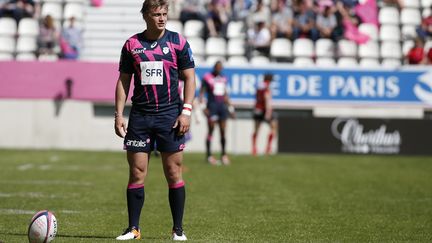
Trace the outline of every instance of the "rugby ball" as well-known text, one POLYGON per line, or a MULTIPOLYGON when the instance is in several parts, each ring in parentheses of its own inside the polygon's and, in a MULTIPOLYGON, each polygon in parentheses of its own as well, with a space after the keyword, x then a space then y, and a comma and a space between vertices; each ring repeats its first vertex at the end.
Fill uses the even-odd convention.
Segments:
POLYGON ((51 242, 55 238, 57 231, 57 222, 56 218, 53 213, 47 210, 37 212, 32 218, 28 230, 28 235, 29 243, 46 243, 51 242))

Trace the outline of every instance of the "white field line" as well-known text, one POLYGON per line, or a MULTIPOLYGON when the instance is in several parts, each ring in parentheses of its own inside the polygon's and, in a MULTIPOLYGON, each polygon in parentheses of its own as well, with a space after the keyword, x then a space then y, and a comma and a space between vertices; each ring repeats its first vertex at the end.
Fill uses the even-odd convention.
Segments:
MULTIPOLYGON (((32 210, 14 209, 1 209, 0 207, 0 215, 33 215, 39 211, 32 210)), ((54 212, 58 213, 56 212, 67 214, 76 214, 80 213, 80 211, 70 210, 57 210, 54 212)))
POLYGON ((70 181, 60 180, 0 180, 0 184, 9 184, 28 185, 57 185, 76 186, 90 186, 93 184, 89 182, 86 182, 70 181))
POLYGON ((0 192, 0 198, 16 198, 20 197, 29 198, 51 198, 49 199, 58 198, 66 198, 77 197, 80 195, 77 193, 69 193, 63 196, 56 195, 52 194, 47 194, 40 192, 24 192, 10 193, 6 193, 0 192))

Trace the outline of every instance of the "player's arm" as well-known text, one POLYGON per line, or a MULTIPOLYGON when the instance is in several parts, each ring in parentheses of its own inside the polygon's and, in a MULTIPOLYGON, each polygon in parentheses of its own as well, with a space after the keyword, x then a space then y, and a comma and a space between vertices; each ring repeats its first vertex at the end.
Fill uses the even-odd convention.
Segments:
POLYGON ((192 106, 193 101, 195 94, 196 85, 195 84, 195 68, 189 68, 180 71, 180 76, 184 81, 184 106, 182 112, 177 119, 173 127, 174 128, 178 127, 178 131, 179 135, 182 135, 189 131, 190 125, 192 106))
POLYGON ((225 104, 227 105, 228 109, 229 112, 231 117, 234 118, 235 118, 235 109, 231 102, 231 101, 228 94, 228 90, 226 88, 225 92, 224 99, 225 104))
POLYGON ((116 86, 115 97, 115 133, 120 137, 124 138, 126 134, 126 124, 123 115, 123 113, 129 91, 132 74, 124 73, 120 73, 116 86))

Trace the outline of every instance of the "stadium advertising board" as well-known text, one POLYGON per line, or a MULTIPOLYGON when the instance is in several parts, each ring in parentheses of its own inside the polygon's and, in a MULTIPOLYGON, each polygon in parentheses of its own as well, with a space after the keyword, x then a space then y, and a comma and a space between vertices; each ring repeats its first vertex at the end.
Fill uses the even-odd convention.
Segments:
MULTIPOLYGON (((403 104, 427 107, 432 106, 432 70, 424 68, 404 68, 395 70, 381 69, 383 70, 357 69, 353 70, 341 69, 301 69, 283 66, 279 67, 275 65, 274 67, 262 68, 225 68, 224 73, 228 76, 231 98, 238 103, 252 103, 255 95, 255 88, 264 73, 269 72, 274 73, 274 81, 272 85, 274 102, 279 106, 318 105, 323 103, 332 104, 372 104, 376 105, 403 104)), ((210 68, 197 68, 197 75, 199 80, 210 68)))
POLYGON ((280 152, 344 153, 365 154, 432 154, 432 150, 430 144, 430 140, 432 136, 432 120, 386 119, 368 119, 346 118, 337 117, 335 118, 322 118, 282 117, 279 122, 286 125, 280 127, 279 134, 279 143, 278 147, 280 152))

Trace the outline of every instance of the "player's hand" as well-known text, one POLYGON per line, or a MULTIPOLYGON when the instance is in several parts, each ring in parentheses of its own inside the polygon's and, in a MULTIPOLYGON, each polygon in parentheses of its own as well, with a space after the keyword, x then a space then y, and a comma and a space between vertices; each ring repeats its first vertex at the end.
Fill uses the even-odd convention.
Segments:
POLYGON ((126 123, 122 115, 115 117, 115 131, 116 135, 122 138, 124 138, 126 134, 127 128, 126 123))
POLYGON ((209 109, 208 108, 204 108, 206 109, 203 109, 203 112, 207 118, 208 116, 209 118, 210 114, 209 109))
POLYGON ((176 133, 180 136, 181 136, 188 132, 190 128, 190 124, 191 116, 186 115, 182 114, 176 119, 176 121, 173 127, 174 128, 175 128, 179 131, 176 133))

